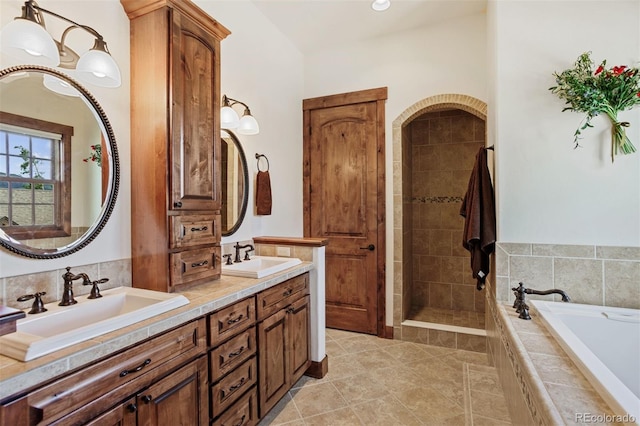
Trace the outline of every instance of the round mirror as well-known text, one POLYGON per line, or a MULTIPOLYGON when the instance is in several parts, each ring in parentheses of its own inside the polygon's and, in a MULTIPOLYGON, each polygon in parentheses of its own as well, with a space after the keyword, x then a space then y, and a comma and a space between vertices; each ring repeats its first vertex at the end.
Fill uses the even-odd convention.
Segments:
POLYGON ((222 235, 227 236, 231 235, 238 230, 244 218, 246 212, 248 200, 248 168, 245 154, 239 141, 235 134, 229 130, 223 129, 221 133, 221 171, 222 205, 221 217, 222 229, 222 235))
POLYGON ((119 161, 114 133, 104 112, 92 95, 77 82, 56 70, 37 66, 16 66, 0 71, 0 245, 15 253, 37 259, 57 258, 76 252, 94 239, 105 225, 114 207, 119 185, 119 161))

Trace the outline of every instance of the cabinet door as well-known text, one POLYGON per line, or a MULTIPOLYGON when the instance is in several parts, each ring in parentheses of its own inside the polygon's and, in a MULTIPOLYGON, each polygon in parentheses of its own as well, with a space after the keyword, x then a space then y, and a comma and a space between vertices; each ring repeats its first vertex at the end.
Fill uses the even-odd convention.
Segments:
POLYGON ((206 357, 201 357, 155 383, 137 396, 138 418, 138 425, 153 426, 197 425, 204 426, 209 424, 207 390, 208 386, 206 357))
POLYGON ((264 417, 279 400, 285 395, 289 388, 289 365, 287 349, 289 339, 286 327, 287 311, 282 309, 258 324, 259 370, 259 397, 260 417, 264 417))
POLYGON ((309 356, 309 337, 310 323, 309 296, 305 296, 291 305, 287 310, 287 325, 290 338, 290 357, 291 385, 295 384, 300 377, 306 372, 311 363, 309 356))
POLYGON ((132 398, 104 413, 86 424, 86 426, 136 426, 136 417, 137 407, 135 398, 132 398))
POLYGON ((169 209, 176 210, 219 210, 221 206, 220 179, 220 162, 219 89, 219 60, 218 53, 219 41, 187 17, 174 10, 173 14, 171 59, 172 65, 172 94, 171 129, 172 141, 170 142, 171 194, 169 209))

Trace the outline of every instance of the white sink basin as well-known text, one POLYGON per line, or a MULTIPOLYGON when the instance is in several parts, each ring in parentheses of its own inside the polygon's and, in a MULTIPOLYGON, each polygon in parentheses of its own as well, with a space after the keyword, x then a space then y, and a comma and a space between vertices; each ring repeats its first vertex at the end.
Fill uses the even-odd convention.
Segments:
POLYGON ((297 258, 258 256, 254 256, 250 260, 237 263, 230 265, 222 264, 222 274, 236 276, 252 278, 261 278, 281 271, 302 263, 302 261, 297 258))
POLYGON ((40 314, 31 314, 17 322, 17 331, 0 337, 0 354, 22 361, 28 361, 63 348, 133 324, 189 303, 185 296, 128 287, 120 287, 100 292, 103 297, 96 299, 87 299, 88 295, 76 297, 78 304, 62 307, 55 302, 45 305, 48 311, 40 314))

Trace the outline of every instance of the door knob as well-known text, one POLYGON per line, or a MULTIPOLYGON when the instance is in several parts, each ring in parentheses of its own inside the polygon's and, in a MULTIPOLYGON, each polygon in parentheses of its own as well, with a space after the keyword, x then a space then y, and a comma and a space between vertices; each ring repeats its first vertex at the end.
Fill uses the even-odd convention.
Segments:
POLYGON ((360 247, 360 249, 365 250, 373 251, 375 250, 375 246, 374 244, 370 244, 366 247, 360 247))

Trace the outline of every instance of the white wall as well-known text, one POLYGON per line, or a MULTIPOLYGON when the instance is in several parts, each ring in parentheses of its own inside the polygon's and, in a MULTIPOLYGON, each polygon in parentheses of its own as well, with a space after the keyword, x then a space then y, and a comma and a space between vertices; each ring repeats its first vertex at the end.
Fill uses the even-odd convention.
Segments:
MULTIPOLYGON (((494 76, 495 102, 490 108, 492 127, 489 134, 495 139, 497 166, 498 240, 505 242, 549 243, 627 246, 640 246, 640 153, 617 157, 612 165, 609 154, 610 144, 610 124, 606 118, 600 117, 592 121, 595 127, 584 132, 581 148, 573 149, 573 134, 584 118, 583 113, 561 112, 565 104, 547 89, 555 84, 552 72, 570 68, 581 53, 591 51, 596 66, 605 58, 608 66, 622 64, 639 66, 640 53, 640 4, 637 0, 621 1, 604 1, 498 1, 491 4, 497 25, 493 29, 496 42, 492 48, 497 72, 494 76)), ((634 144, 640 151, 640 107, 618 116, 632 124, 626 131, 634 144)))
MULTIPOLYGON (((130 242, 130 152, 129 53, 129 21, 118 0, 94 0, 60 1, 48 0, 41 6, 96 29, 104 38, 122 73, 122 86, 116 89, 108 89, 84 85, 95 97, 104 110, 115 132, 122 167, 120 189, 115 208, 108 223, 95 240, 79 252, 60 259, 44 260, 36 260, 14 255, 5 250, 0 250, 0 278, 63 268, 67 266, 81 265, 131 257, 130 242)), ((14 17, 21 16, 21 7, 24 2, 13 0, 0 0, 0 27, 11 21, 14 17)), ((81 53, 93 46, 93 38, 78 29, 70 31, 67 41, 73 49, 81 53)), ((65 27, 63 21, 46 15, 46 23, 49 31, 58 39, 65 27)), ((19 64, 14 60, 3 55, 0 59, 0 69, 19 64)))
MULTIPOLYGON (((246 0, 224 1, 199 1, 194 2, 230 30, 231 34, 221 42, 221 92, 227 96, 247 103, 260 126, 260 134, 250 136, 237 134, 247 156, 250 183, 249 204, 246 217, 238 231, 229 237, 223 237, 222 243, 248 240, 256 236, 302 236, 303 229, 302 202, 302 129, 303 67, 302 54, 264 16, 252 3, 246 0), (257 171, 255 153, 265 154, 268 158, 273 200, 272 216, 255 216, 255 178, 257 171)), ((261 169, 265 166, 261 160, 261 169)), ((244 110, 238 109, 240 115, 244 110)))

